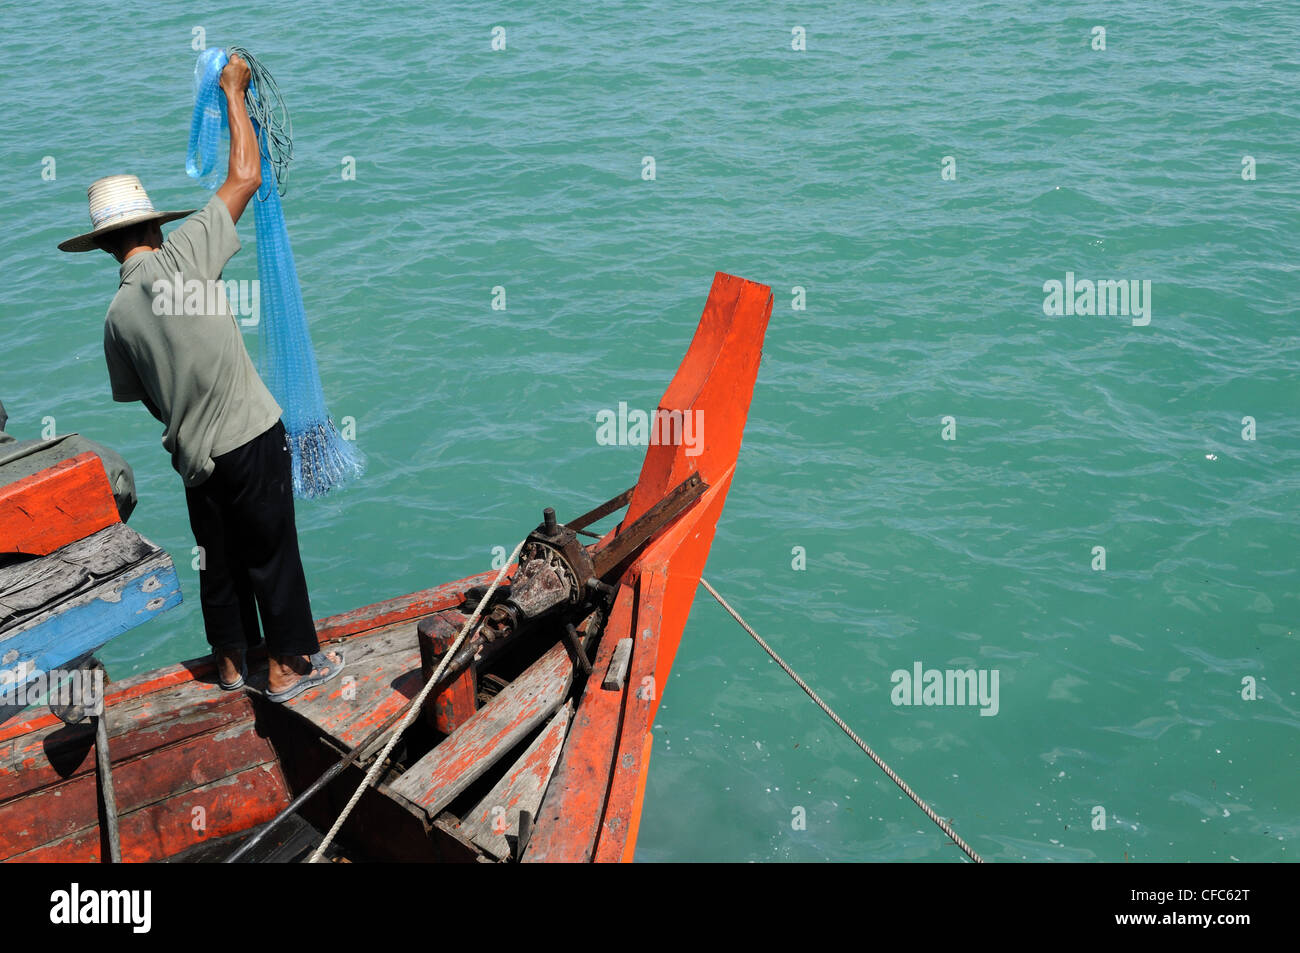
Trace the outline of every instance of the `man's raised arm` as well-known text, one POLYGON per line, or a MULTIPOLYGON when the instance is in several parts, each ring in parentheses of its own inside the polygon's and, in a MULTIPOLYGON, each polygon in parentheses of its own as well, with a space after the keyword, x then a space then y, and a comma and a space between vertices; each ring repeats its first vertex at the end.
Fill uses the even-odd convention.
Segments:
POLYGON ((228 208, 232 221, 238 221, 249 201, 261 186, 261 164, 259 148, 245 104, 245 94, 250 82, 250 68, 240 56, 232 54, 220 77, 220 84, 226 98, 230 143, 228 171, 227 177, 216 193, 228 208))

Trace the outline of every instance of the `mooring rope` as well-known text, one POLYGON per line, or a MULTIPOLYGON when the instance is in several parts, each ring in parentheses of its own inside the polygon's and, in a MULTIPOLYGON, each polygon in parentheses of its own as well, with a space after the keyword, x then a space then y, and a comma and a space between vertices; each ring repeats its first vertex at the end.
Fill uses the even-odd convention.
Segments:
POLYGON ((983 863, 982 858, 922 799, 911 788, 882 758, 863 741, 727 602, 705 579, 701 577, 700 582, 728 613, 751 635, 759 645, 854 743, 858 745, 893 782, 968 856, 976 863, 983 863))
POLYGON ((366 789, 371 786, 387 761, 392 750, 410 723, 421 710, 426 697, 437 684, 467 634, 477 622, 482 612, 526 543, 526 538, 517 545, 480 601, 473 614, 465 623, 453 644, 447 649, 440 664, 419 694, 410 705, 406 715, 393 730, 384 748, 376 758, 362 781, 324 839, 308 859, 309 864, 319 862, 366 789))
MULTIPOLYGON (((398 741, 416 715, 420 711, 427 696, 439 682, 443 673, 469 632, 478 621, 484 609, 519 555, 526 540, 517 545, 443 657, 442 661, 424 687, 409 706, 407 713, 391 733, 383 749, 374 760, 366 775, 325 837, 308 859, 309 864, 319 862, 368 787, 372 786, 398 741)), ((942 818, 869 746, 864 742, 736 611, 707 580, 701 577, 700 583, 758 644, 854 743, 975 863, 984 863, 982 857, 942 818)))

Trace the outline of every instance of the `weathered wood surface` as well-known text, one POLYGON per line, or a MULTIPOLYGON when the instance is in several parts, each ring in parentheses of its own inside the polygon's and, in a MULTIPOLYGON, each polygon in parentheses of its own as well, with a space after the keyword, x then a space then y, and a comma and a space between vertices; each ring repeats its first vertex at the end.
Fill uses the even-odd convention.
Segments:
POLYGON ((59 670, 73 660, 94 651, 113 638, 177 605, 182 600, 179 581, 169 558, 165 554, 152 557, 83 591, 57 607, 0 635, 0 721, 7 720, 40 699, 43 674, 59 670))
POLYGON ((560 708, 524 753, 474 809, 469 812, 459 825, 460 832, 501 861, 513 853, 509 838, 518 838, 520 811, 526 811, 535 817, 558 760, 572 713, 572 703, 560 708))
MULTIPOLYGON (((120 634, 179 604, 182 598, 179 581, 170 557, 160 552, 108 578, 80 577, 87 581, 65 598, 48 607, 29 610, 20 607, 22 592, 12 603, 0 604, 0 613, 8 616, 9 624, 0 634, 0 651, 3 655, 0 681, 7 680, 3 672, 13 670, 20 656, 33 656, 51 663, 36 667, 48 669, 96 648, 120 634)), ((50 588, 79 574, 75 569, 57 572, 58 580, 45 579, 50 588)))
POLYGON ((403 621, 420 618, 431 613, 460 605, 464 600, 466 591, 476 586, 488 586, 495 578, 498 571, 492 570, 424 590, 386 600, 317 621, 318 638, 322 641, 335 640, 403 621))
POLYGON ((663 604, 667 579, 657 566, 643 570, 639 578, 636 611, 631 627, 636 634, 627 680, 628 686, 608 790, 606 810, 602 816, 593 861, 598 862, 632 861, 649 762, 653 712, 657 709, 660 686, 656 683, 655 674, 658 659, 659 631, 664 619, 663 604))
MULTIPOLYGON (((431 612, 454 607, 462 603, 465 591, 473 586, 490 583, 497 573, 491 571, 317 620, 317 632, 321 643, 339 641, 346 647, 356 637, 397 622, 417 619, 431 612)), ((201 693, 224 695, 218 688, 215 663, 210 654, 136 675, 111 685, 106 703, 111 705, 184 686, 201 693)), ((47 731, 58 731, 62 724, 56 716, 46 710, 31 711, 24 719, 0 724, 0 743, 47 731)), ((0 757, 0 782, 4 778, 5 767, 0 757)))
POLYGON ((0 566, 0 721, 9 719, 35 700, 25 688, 38 673, 49 672, 96 649, 122 633, 153 618, 181 602, 180 584, 169 556, 157 546, 119 522, 46 556, 26 558, 0 566))
POLYGON ((287 703, 287 708, 315 725, 346 748, 354 747, 417 694, 423 686, 415 621, 404 621, 352 637, 339 646, 344 655, 344 669, 339 677, 308 691, 287 703))
POLYGON ((120 521, 109 480, 99 457, 88 451, 17 481, 0 486, 0 553, 21 553, 42 556, 120 521))
MULTIPOLYGON (((108 685, 105 701, 122 812, 122 832, 126 860, 156 860, 266 821, 291 797, 278 764, 272 761, 266 738, 252 727, 255 712, 249 695, 219 691, 213 660, 205 657, 108 685)), ((66 726, 44 708, 0 727, 0 854, 16 861, 99 860, 99 825, 84 826, 94 786, 93 731, 88 724, 66 726)), ((342 687, 337 679, 328 693, 318 688, 294 701, 309 713, 314 708, 341 744, 353 744, 420 687, 416 621, 430 612, 458 605, 468 587, 491 581, 496 573, 486 573, 318 621, 321 640, 343 646, 354 679, 349 707, 330 710, 329 695, 342 687)), ((459 859, 473 856, 463 847, 459 859)))
POLYGON ((52 554, 0 565, 0 634, 10 628, 38 623, 41 611, 57 609, 63 602, 132 566, 148 559, 166 555, 161 549, 120 522, 71 543, 52 554))
MULTIPOLYGON (((164 683, 151 692, 126 683, 110 687, 105 698, 125 860, 158 860, 212 836, 223 836, 265 819, 288 799, 269 741, 257 726, 251 698, 242 692, 224 693, 210 684, 189 680, 164 683)), ((100 848, 92 726, 87 722, 72 726, 41 721, 0 741, 0 856, 20 861, 41 860, 89 861, 99 859, 100 848)))
MULTIPOLYGON (((274 762, 256 766, 135 811, 120 818, 123 862, 151 862, 167 858, 208 840, 229 836, 270 820, 291 800, 278 767, 274 762)), ((11 857, 7 862, 101 862, 100 831, 95 826, 11 857)))
MULTIPOLYGON (((113 777, 118 814, 122 819, 140 810, 276 759, 268 739, 261 737, 251 719, 228 727, 221 727, 185 739, 161 751, 155 749, 122 759, 109 743, 114 758, 113 777)), ((97 779, 94 770, 79 773, 55 786, 0 803, 0 860, 62 839, 76 833, 99 827, 97 779)))
MULTIPOLYGON (((605 806, 623 698, 626 690, 604 691, 589 681, 574 715, 560 762, 535 819, 534 830, 522 858, 523 862, 587 862, 594 852, 598 826, 605 806)), ((607 670, 619 640, 628 636, 634 608, 634 590, 626 585, 620 585, 592 667, 598 672, 607 670)))
POLYGON ((619 690, 623 688, 631 658, 633 644, 631 638, 625 638, 618 641, 613 655, 602 682, 602 689, 607 691, 619 690))
MULTIPOLYGON (((124 857, 154 861, 194 843, 214 827, 209 816, 215 803, 218 829, 239 830, 240 811, 254 824, 268 805, 257 800, 259 789, 269 797, 272 787, 255 788, 246 807, 236 796, 191 794, 202 787, 225 793, 222 780, 274 761, 274 750, 256 725, 252 700, 243 693, 223 693, 204 683, 186 681, 149 693, 122 692, 106 696, 107 718, 121 820, 124 857), (149 819, 166 817, 178 830, 155 831, 149 819), (189 814, 195 806, 204 809, 198 814, 189 814)), ((96 794, 94 732, 89 722, 68 727, 58 722, 0 741, 0 856, 28 860, 92 860, 100 849, 96 794)))
MULTIPOLYGON (((253 718, 254 712, 248 696, 242 693, 224 693, 202 683, 188 682, 148 695, 115 700, 111 692, 106 698, 111 751, 118 762, 167 748, 199 734, 220 730, 253 718)), ((94 730, 87 722, 68 727, 56 719, 54 723, 0 742, 0 802, 86 774, 93 774, 95 763, 93 748, 94 730)))
POLYGON ((390 790, 423 810, 432 820, 460 794, 556 710, 564 700, 572 680, 573 664, 566 644, 559 642, 458 729, 413 765, 391 785, 390 790))

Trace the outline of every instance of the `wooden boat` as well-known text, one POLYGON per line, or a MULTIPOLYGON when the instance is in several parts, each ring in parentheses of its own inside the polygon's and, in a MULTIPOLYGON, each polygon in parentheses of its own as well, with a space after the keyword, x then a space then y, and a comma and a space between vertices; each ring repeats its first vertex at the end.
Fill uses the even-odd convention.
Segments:
MULTIPOLYGON (((587 515, 562 524, 548 509, 470 634, 325 855, 334 861, 630 861, 635 847, 651 749, 651 729, 734 472, 772 303, 770 288, 718 273, 694 338, 655 415, 665 427, 689 412, 705 423, 703 445, 652 441, 635 486, 587 515), (627 506, 619 526, 599 535, 585 528, 627 506)), ((250 658, 250 691, 222 692, 210 658, 188 661, 107 686, 101 723, 107 726, 113 805, 100 804, 93 726, 67 723, 43 709, 0 727, 0 858, 20 862, 98 862, 109 856, 110 814, 115 815, 123 861, 223 860, 260 830, 261 838, 244 860, 302 860, 334 822, 359 784, 384 732, 426 684, 498 573, 489 572, 317 621, 321 643, 343 648, 345 675, 281 705, 268 704, 255 689, 265 681, 265 662, 250 658), (285 810, 344 756, 361 750, 358 758, 291 813, 285 810)))

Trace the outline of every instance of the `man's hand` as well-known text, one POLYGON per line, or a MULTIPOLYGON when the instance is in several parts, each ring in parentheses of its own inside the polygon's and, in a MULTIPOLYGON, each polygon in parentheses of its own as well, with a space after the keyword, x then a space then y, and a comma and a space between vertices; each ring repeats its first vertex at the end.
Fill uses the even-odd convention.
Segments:
POLYGON ((249 201, 261 185, 261 159, 258 145, 246 107, 245 94, 250 82, 251 73, 248 62, 232 53, 220 76, 220 84, 226 96, 230 146, 227 178, 216 192, 225 203, 234 222, 238 222, 249 201))
POLYGON ((236 54, 231 54, 226 65, 223 69, 219 80, 221 88, 228 93, 242 94, 247 90, 251 79, 251 71, 246 61, 236 54))

